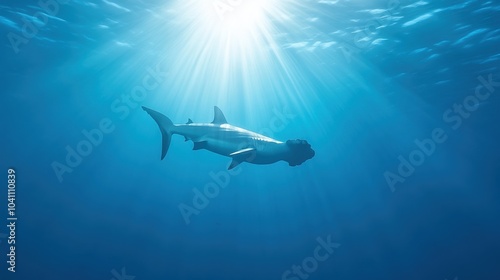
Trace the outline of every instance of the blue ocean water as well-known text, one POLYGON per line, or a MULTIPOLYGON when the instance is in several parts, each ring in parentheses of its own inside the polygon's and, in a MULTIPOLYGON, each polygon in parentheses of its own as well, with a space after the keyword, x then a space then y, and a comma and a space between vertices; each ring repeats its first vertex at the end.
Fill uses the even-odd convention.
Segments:
POLYGON ((496 1, 355 0, 169 1, 62 0, 20 1, 5 0, 0 4, 1 66, 1 166, 5 179, 0 192, 0 271, 1 279, 232 279, 498 279, 500 275, 500 203, 500 130, 500 71, 500 4, 496 1), (192 151, 192 142, 175 135, 166 158, 161 162, 161 132, 140 106, 146 106, 163 113, 176 123, 213 121, 213 105, 221 108, 229 123, 281 140, 306 139, 316 152, 315 157, 294 168, 283 162, 267 165, 242 164, 231 173, 227 169, 231 159, 202 150, 192 151), (15 170, 15 232, 8 229, 8 168, 15 170), (11 250, 12 233, 15 241, 15 264, 9 263, 11 250))

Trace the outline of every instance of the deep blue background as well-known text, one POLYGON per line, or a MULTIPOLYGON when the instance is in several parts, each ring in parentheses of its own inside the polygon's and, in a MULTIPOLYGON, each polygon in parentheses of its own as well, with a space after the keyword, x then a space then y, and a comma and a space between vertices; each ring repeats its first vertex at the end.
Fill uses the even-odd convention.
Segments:
MULTIPOLYGON (((312 254, 318 237, 330 237, 341 245, 308 279, 498 279, 500 275, 500 211, 499 86, 456 131, 442 118, 445 111, 474 93, 480 75, 499 81, 500 6, 493 1, 443 2, 401 1, 389 18, 382 17, 379 9, 387 9, 387 1, 282 1, 291 21, 275 21, 270 33, 285 64, 278 66, 276 57, 261 62, 256 55, 247 68, 237 63, 243 56, 233 56, 233 79, 223 80, 217 55, 208 62, 193 55, 211 47, 211 42, 198 37, 196 22, 183 30, 183 5, 171 1, 121 2, 118 7, 105 2, 70 1, 16 54, 7 38, 10 31, 21 35, 22 21, 39 9, 34 1, 4 1, 0 7, 1 113, 0 174, 12 166, 17 172, 17 274, 6 273, 6 239, 0 239, 0 279, 112 279, 111 271, 124 269, 136 279, 281 279, 283 272, 312 254), (293 169, 283 162, 267 166, 241 165, 241 173, 230 178, 229 185, 186 225, 178 209, 179 203, 192 204, 193 188, 201 189, 212 180, 209 172, 224 172, 230 160, 205 151, 191 151, 192 144, 175 135, 166 160, 160 161, 160 131, 147 114, 135 107, 124 120, 110 108, 115 99, 130 92, 162 58, 162 68, 170 74, 141 104, 167 114, 175 123, 184 123, 189 117, 198 122, 211 121, 214 104, 220 106, 230 123, 256 131, 269 128, 277 110, 290 112, 296 116, 272 136, 278 139, 307 139, 316 151, 316 157, 293 169), (392 193, 384 177, 385 171, 397 172, 399 154, 406 158, 416 147, 413 140, 429 138, 434 127, 445 129, 448 139, 392 193), (50 165, 55 161, 64 163, 67 146, 75 147, 84 137, 80 131, 95 129, 103 118, 109 118, 116 128, 60 183, 50 165), (371 31, 365 43, 356 43, 356 35, 373 19, 384 23, 371 31), (150 15, 165 10, 174 15, 158 19, 150 15)), ((6 217, 6 186, 0 190, 0 213, 6 217)))

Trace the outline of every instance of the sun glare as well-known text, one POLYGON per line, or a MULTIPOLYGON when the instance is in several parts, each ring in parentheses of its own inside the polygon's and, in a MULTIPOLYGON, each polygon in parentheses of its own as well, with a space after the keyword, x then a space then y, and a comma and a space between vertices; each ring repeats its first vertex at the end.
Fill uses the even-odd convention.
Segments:
POLYGON ((151 34, 163 34, 157 46, 164 49, 162 53, 169 56, 169 81, 164 84, 165 92, 180 93, 171 95, 160 95, 158 102, 169 104, 179 104, 181 108, 187 108, 195 103, 201 108, 207 104, 217 104, 223 107, 230 107, 230 104, 244 104, 249 108, 262 107, 262 104, 292 104, 303 106, 303 94, 309 89, 299 72, 299 67, 290 50, 286 46, 284 40, 290 33, 302 30, 291 18, 304 16, 296 14, 303 7, 293 1, 273 0, 179 0, 166 4, 164 15, 157 18, 159 23, 151 34))
POLYGON ((220 22, 221 27, 231 31, 242 31, 256 28, 265 21, 264 14, 266 2, 261 0, 255 0, 253 1, 227 1, 230 3, 224 3, 224 1, 217 1, 213 2, 213 8, 217 15, 217 18, 220 22))

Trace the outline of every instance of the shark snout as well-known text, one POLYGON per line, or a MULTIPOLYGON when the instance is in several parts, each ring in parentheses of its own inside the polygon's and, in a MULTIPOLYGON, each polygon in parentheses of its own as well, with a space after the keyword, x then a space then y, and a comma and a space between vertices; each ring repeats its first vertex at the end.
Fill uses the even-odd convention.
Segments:
POLYGON ((310 159, 314 157, 315 156, 315 152, 311 147, 309 153, 309 158, 307 159, 310 159))
POLYGON ((288 146, 290 150, 290 154, 288 159, 287 160, 290 166, 294 166, 299 165, 315 156, 315 151, 312 149, 310 144, 305 140, 295 139, 297 140, 288 140, 286 143, 288 146))

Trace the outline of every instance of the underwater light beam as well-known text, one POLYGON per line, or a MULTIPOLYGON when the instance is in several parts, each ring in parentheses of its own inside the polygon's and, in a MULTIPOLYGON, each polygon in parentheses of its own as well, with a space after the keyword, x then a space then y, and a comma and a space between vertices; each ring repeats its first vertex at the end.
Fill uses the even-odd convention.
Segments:
MULTIPOLYGON (((176 113, 183 113, 203 110, 208 103, 228 108, 236 108, 249 119, 250 123, 276 106, 288 106, 306 111, 308 116, 312 116, 311 103, 316 103, 318 97, 302 69, 309 67, 295 51, 287 48, 288 43, 298 35, 312 36, 316 29, 304 28, 303 22, 311 11, 299 2, 284 0, 211 0, 207 1, 187 0, 179 0, 168 3, 160 9, 165 12, 145 23, 141 29, 150 31, 148 35, 150 45, 155 45, 160 56, 169 57, 169 79, 162 86, 165 93, 157 96, 153 102, 159 106, 170 107, 175 103, 176 113)), ((313 66, 321 65, 322 61, 317 59, 313 66)))
MULTIPOLYGON (((174 11, 174 15, 168 19, 177 26, 169 25, 169 30, 165 29, 169 37, 175 40, 165 41, 166 53, 176 53, 172 63, 171 73, 175 73, 175 84, 182 90, 184 98, 191 98, 190 94, 200 94, 200 88, 205 94, 200 98, 192 98, 204 103, 214 103, 224 106, 229 99, 237 94, 247 101, 250 94, 253 99, 261 98, 262 89, 271 88, 267 83, 271 80, 278 80, 279 73, 283 72, 285 58, 274 35, 278 32, 274 24, 275 16, 283 13, 278 1, 272 0, 234 1, 236 0, 194 1, 177 1, 169 5, 168 10, 174 11), (206 92, 210 92, 210 96, 206 96, 206 92)), ((156 34, 162 30, 154 29, 156 34)), ((181 100, 184 104, 188 102, 181 100)))

